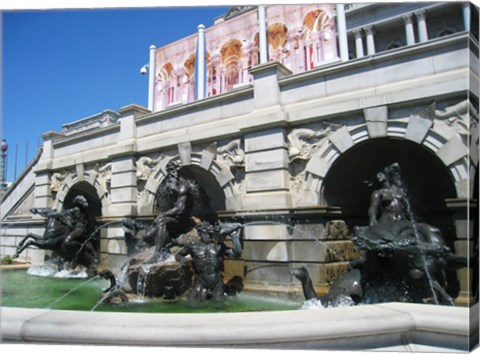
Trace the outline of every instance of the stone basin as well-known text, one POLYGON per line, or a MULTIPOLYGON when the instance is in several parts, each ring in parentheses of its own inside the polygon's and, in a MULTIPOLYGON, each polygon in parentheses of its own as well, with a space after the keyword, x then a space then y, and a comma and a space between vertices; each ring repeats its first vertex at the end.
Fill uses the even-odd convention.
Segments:
POLYGON ((402 352, 420 351, 437 352, 466 352, 471 350, 471 343, 478 343, 478 314, 478 304, 470 308, 403 303, 385 303, 344 308, 339 308, 270 312, 224 313, 206 314, 153 314, 71 311, 1 307, 1 339, 3 343, 43 343, 130 346, 246 348, 269 349, 363 350, 384 350, 402 352))

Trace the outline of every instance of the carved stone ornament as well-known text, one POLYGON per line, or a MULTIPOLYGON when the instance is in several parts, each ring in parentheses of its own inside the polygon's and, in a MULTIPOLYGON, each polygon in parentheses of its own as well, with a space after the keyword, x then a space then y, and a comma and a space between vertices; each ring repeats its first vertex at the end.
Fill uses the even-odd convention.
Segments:
POLYGON ((101 165, 96 164, 96 168, 98 172, 97 179, 98 183, 104 188, 107 193, 110 193, 110 186, 112 175, 112 164, 113 163, 109 162, 108 163, 101 165))
POLYGON ((65 171, 61 172, 57 172, 53 173, 51 177, 51 181, 50 186, 51 192, 55 193, 59 191, 63 186, 65 178, 69 174, 65 171))
POLYGON ((230 166, 240 167, 244 167, 245 157, 245 152, 241 148, 241 143, 240 139, 236 139, 225 145, 217 148, 217 159, 226 164, 230 166))
POLYGON ((328 123, 324 123, 324 128, 320 130, 316 130, 305 128, 293 129, 287 137, 288 145, 288 151, 290 162, 298 159, 307 160, 311 158, 312 154, 319 150, 327 141, 330 134, 342 126, 337 124, 328 123))
POLYGON ((158 164, 161 159, 161 157, 154 159, 148 156, 144 156, 139 158, 136 162, 136 166, 137 170, 136 175, 138 180, 141 180, 146 181, 157 167, 158 164))
POLYGON ((442 120, 449 126, 455 129, 460 135, 464 136, 468 136, 470 133, 470 126, 475 126, 478 122, 478 112, 473 106, 468 99, 448 107, 442 110, 435 110, 435 119, 442 120))

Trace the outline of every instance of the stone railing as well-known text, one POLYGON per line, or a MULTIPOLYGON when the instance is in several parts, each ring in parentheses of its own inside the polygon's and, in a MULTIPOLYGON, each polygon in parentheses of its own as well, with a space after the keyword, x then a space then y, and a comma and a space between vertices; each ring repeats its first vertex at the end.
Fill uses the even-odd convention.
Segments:
POLYGON ((71 123, 65 124, 62 127, 65 135, 69 135, 77 133, 81 131, 87 130, 95 128, 102 127, 110 125, 117 123, 120 116, 120 114, 112 110, 105 110, 105 111, 77 121, 71 123))

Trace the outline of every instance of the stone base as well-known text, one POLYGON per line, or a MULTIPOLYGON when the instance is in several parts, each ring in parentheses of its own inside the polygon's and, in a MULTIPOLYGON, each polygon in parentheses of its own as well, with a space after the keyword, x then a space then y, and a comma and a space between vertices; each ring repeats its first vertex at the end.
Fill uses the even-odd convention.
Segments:
POLYGON ((180 296, 190 288, 192 284, 192 273, 189 268, 183 268, 180 263, 176 262, 172 256, 165 260, 150 264, 146 263, 154 254, 155 248, 151 247, 133 258, 128 268, 128 281, 133 293, 150 297, 165 297, 180 296))
POLYGON ((265 312, 194 314, 156 314, 68 311, 44 309, 1 308, 1 343, 39 343, 107 345, 119 346, 128 345, 139 346, 225 348, 249 349, 342 350, 372 350, 402 352, 466 352, 473 349, 478 343, 478 322, 470 327, 469 310, 478 313, 478 304, 470 309, 457 307, 399 303, 308 310, 265 312))

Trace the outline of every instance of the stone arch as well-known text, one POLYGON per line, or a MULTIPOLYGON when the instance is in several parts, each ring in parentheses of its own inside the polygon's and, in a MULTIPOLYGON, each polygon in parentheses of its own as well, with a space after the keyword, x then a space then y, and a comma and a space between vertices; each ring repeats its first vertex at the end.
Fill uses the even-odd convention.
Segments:
POLYGON ((203 188, 206 188, 205 184, 210 181, 214 181, 218 184, 218 188, 213 191, 207 191, 210 197, 215 194, 215 209, 223 207, 228 210, 232 204, 232 200, 237 200, 238 189, 235 186, 235 178, 230 169, 230 167, 215 160, 216 154, 204 149, 201 153, 193 152, 188 151, 186 155, 181 156, 180 154, 172 157, 166 157, 160 161, 156 172, 151 175, 147 181, 139 204, 139 214, 154 214, 155 197, 158 190, 166 175, 166 166, 171 161, 179 161, 182 167, 194 169, 193 174, 196 179, 199 178, 203 188), (222 203, 218 200, 223 197, 225 201, 222 203))
MULTIPOLYGON (((95 223, 97 218, 102 217, 102 210, 105 206, 105 200, 102 201, 101 196, 106 196, 99 193, 99 189, 95 187, 95 177, 87 173, 84 175, 87 179, 79 179, 75 176, 69 176, 65 182, 64 186, 59 192, 55 201, 56 206, 55 208, 59 210, 64 209, 69 209, 73 207, 73 201, 76 196, 83 195, 86 199, 88 203, 88 211, 92 223, 95 223)), ((99 251, 101 247, 100 237, 94 242, 96 250, 99 251)))
POLYGON ((366 215, 370 201, 370 194, 376 186, 376 174, 388 165, 396 162, 400 164, 402 176, 408 189, 409 198, 414 210, 423 216, 434 212, 449 214, 444 200, 456 197, 456 190, 448 169, 436 155, 421 145, 408 140, 391 137, 385 137, 366 140, 356 145, 341 155, 331 166, 323 182, 323 197, 327 205, 341 206, 343 211, 350 214, 366 215))
POLYGON ((471 178, 469 168, 471 164, 469 156, 469 150, 458 133, 447 132, 433 124, 434 119, 430 116, 424 117, 424 112, 408 117, 388 120, 387 106, 373 108, 365 111, 365 124, 348 127, 344 126, 329 135, 328 140, 321 149, 312 156, 306 167, 306 185, 310 192, 310 203, 312 199, 317 204, 324 203, 323 193, 324 189, 324 180, 335 161, 348 150, 362 142, 379 138, 388 138, 408 141, 416 144, 427 150, 439 159, 448 171, 455 188, 455 197, 468 197, 472 192, 468 187, 471 178))
POLYGON ((71 174, 66 177, 60 190, 59 190, 53 203, 53 209, 61 210, 70 206, 69 204, 76 195, 82 194, 86 197, 88 202, 92 205, 94 217, 101 217, 108 208, 108 192, 102 182, 103 181, 98 180, 96 172, 85 172, 80 178, 77 174, 71 174))

